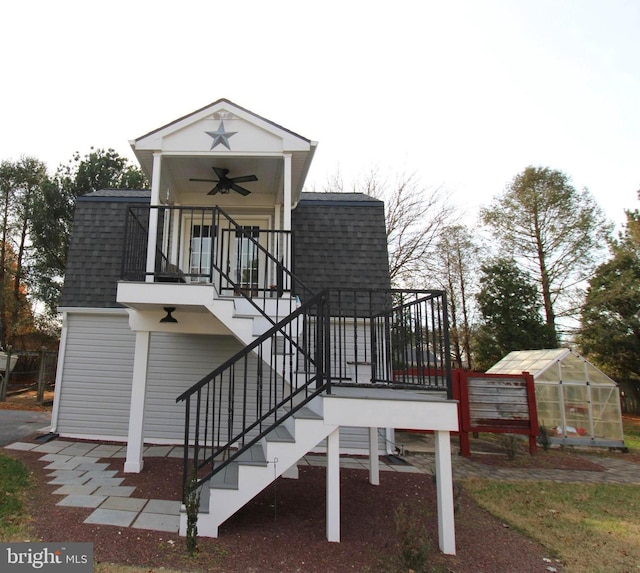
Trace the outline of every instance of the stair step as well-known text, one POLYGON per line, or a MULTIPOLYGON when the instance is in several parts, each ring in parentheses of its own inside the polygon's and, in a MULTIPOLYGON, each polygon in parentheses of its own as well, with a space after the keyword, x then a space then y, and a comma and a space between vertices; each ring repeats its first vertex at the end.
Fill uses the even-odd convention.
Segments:
POLYGON ((256 444, 249 449, 241 454, 236 460, 239 463, 245 465, 266 466, 267 462, 264 453, 263 447, 259 444, 256 444))
POLYGON ((295 439, 287 429, 282 425, 277 426, 270 432, 266 436, 266 440, 272 442, 280 442, 295 443, 295 439))
POLYGON ((238 489, 238 462, 235 461, 230 463, 224 468, 213 476, 210 482, 210 487, 218 489, 238 489))
POLYGON ((318 414, 306 406, 301 408, 295 413, 294 413, 293 417, 299 419, 322 420, 322 416, 318 414))

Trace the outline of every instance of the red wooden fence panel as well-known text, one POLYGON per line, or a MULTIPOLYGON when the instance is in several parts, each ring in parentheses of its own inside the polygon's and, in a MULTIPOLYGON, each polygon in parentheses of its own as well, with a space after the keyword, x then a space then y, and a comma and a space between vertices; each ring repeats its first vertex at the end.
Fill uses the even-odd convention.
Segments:
POLYGON ((460 448, 462 455, 470 456, 469 432, 478 432, 522 434, 529 436, 529 450, 531 454, 535 453, 538 424, 533 376, 525 372, 519 375, 492 374, 453 370, 453 396, 459 403, 460 448))

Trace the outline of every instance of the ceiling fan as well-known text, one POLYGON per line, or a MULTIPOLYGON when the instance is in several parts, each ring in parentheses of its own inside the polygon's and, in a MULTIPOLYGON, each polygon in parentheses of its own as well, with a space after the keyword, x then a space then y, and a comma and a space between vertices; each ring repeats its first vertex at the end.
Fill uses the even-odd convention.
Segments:
POLYGON ((229 193, 231 189, 244 196, 248 196, 251 192, 237 184, 245 182, 256 181, 259 179, 254 175, 249 175, 230 178, 228 177, 229 169, 217 167, 212 167, 219 180, 194 178, 190 178, 189 181, 212 182, 217 183, 208 194, 210 195, 214 195, 218 193, 225 194, 229 193))

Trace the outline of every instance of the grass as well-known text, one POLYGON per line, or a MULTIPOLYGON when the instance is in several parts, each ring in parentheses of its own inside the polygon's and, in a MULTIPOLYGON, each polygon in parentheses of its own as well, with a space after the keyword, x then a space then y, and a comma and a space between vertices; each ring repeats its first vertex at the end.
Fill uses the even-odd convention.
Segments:
POLYGON ((564 564, 566 573, 610 573, 635 571, 640 560, 640 488, 633 485, 547 483, 533 482, 503 482, 487 480, 466 480, 465 489, 478 503, 500 519, 539 542, 555 554, 564 564))
POLYGON ((624 415, 623 418, 623 426, 625 445, 630 450, 640 454, 640 416, 624 415))
POLYGON ((30 486, 30 477, 28 469, 22 464, 0 452, 0 539, 4 542, 24 541, 29 538, 28 522, 29 518, 25 502, 27 490, 30 486))

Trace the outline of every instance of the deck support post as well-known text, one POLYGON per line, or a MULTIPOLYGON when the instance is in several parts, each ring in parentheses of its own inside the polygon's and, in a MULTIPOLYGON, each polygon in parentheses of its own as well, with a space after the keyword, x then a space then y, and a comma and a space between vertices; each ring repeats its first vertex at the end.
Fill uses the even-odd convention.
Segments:
POLYGON ((369 483, 372 485, 380 485, 380 468, 378 452, 378 444, 377 433, 378 429, 375 427, 369 427, 369 483))
POLYGON ((136 339, 132 383, 126 457, 124 468, 124 473, 139 473, 143 467, 144 425, 144 418, 147 377, 147 370, 150 340, 150 331, 136 331, 136 339))
POLYGON ((437 498, 439 548, 444 554, 455 555, 455 532, 453 486, 451 458, 450 431, 435 431, 435 463, 437 498))
POLYGON ((326 535, 329 542, 340 542, 340 467, 339 444, 339 426, 327 438, 326 454, 327 458, 326 481, 326 535))

